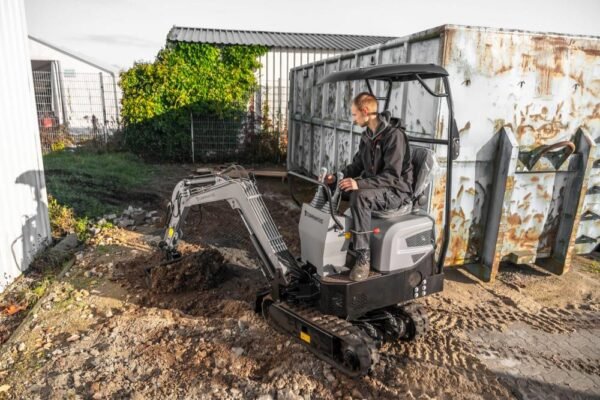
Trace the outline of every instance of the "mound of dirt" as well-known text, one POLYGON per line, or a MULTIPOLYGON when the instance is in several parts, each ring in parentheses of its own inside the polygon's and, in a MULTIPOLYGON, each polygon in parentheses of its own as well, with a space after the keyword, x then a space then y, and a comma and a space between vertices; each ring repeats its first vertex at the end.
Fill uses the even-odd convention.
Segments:
POLYGON ((217 286, 221 283, 230 278, 231 273, 227 267, 224 257, 221 252, 215 249, 207 249, 202 251, 185 256, 180 260, 171 264, 155 267, 151 270, 150 275, 151 288, 155 291, 162 293, 175 293, 198 289, 209 289, 217 286))

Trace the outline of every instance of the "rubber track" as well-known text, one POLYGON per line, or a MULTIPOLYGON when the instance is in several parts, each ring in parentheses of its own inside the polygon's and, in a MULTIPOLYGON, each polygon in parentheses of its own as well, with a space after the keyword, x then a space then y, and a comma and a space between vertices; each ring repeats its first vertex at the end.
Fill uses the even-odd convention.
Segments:
MULTIPOLYGON (((336 337, 349 348, 353 349, 359 360, 360 364, 360 370, 351 370, 347 368, 337 360, 332 359, 326 355, 320 353, 314 348, 303 341, 298 337, 294 335, 294 338, 301 343, 314 354, 331 365, 340 370, 351 377, 358 377, 366 375, 379 360, 379 354, 377 350, 375 342, 360 328, 343 319, 334 316, 323 314, 311 307, 296 305, 281 302, 273 303, 268 307, 277 307, 293 313, 301 320, 303 320, 336 337)), ((268 323, 282 333, 289 335, 291 333, 276 325, 271 319, 267 318, 268 323)), ((271 298, 264 301, 272 302, 271 298)))

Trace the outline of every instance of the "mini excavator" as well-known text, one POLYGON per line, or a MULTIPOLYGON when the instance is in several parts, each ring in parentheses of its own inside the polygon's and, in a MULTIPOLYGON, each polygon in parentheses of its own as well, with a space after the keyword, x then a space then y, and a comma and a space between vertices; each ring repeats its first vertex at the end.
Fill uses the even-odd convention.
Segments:
MULTIPOLYGON (((176 243, 182 238, 182 225, 191 206, 224 201, 238 211, 261 261, 261 270, 268 284, 266 289, 256 294, 256 310, 277 330, 296 339, 317 356, 352 377, 364 376, 378 362, 380 345, 385 342, 414 340, 427 332, 428 322, 425 310, 416 300, 443 290, 443 263, 448 245, 451 186, 446 184, 444 224, 440 241, 435 240, 435 221, 426 211, 431 185, 431 176, 437 163, 433 146, 440 145, 447 148, 446 182, 452 182, 452 161, 458 156, 459 140, 454 120, 448 73, 442 67, 431 64, 401 64, 376 66, 332 73, 318 83, 365 80, 370 93, 372 80, 387 82, 387 96, 377 98, 385 101, 384 113, 388 109, 392 84, 398 82, 417 82, 432 96, 446 100, 448 110, 447 139, 410 136, 403 130, 410 144, 414 176, 414 196, 411 203, 395 210, 373 212, 371 240, 372 271, 366 280, 355 282, 348 277, 352 260, 351 235, 352 218, 348 209, 343 215, 338 212, 341 196, 340 190, 323 183, 327 170, 322 169, 317 179, 297 171, 288 171, 288 179, 294 200, 293 181, 300 179, 316 185, 317 190, 311 202, 302 204, 299 228, 301 255, 297 258, 290 253, 264 202, 253 177, 228 170, 220 173, 211 172, 181 180, 174 189, 170 203, 166 228, 160 246, 169 262, 180 258, 176 243), (444 92, 437 92, 425 82, 432 79, 440 81, 444 92)), ((401 126, 398 118, 391 121, 401 126)))

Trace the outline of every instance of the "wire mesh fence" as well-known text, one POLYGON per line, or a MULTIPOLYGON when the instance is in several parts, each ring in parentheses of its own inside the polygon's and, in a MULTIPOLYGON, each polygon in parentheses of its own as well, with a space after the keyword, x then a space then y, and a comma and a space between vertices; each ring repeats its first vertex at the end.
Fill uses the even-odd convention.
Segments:
MULTIPOLYGON (((104 145, 114 133, 121 129, 120 116, 121 92, 113 76, 103 73, 81 73, 67 70, 61 71, 57 68, 49 71, 33 71, 34 88, 42 148, 44 154, 70 145, 79 145, 91 142, 104 145)), ((262 86, 251 96, 248 111, 228 118, 220 118, 213 116, 191 115, 192 159, 196 162, 279 162, 285 159, 287 148, 287 86, 278 85, 273 87, 262 86)))
POLYGON ((288 116, 288 86, 278 85, 280 86, 261 86, 257 91, 255 95, 255 109, 262 119, 267 120, 274 130, 280 131, 285 129, 288 116))
POLYGON ((239 162, 243 163, 264 162, 278 163, 285 159, 285 154, 287 147, 287 143, 284 139, 287 135, 285 130, 274 129, 268 121, 252 112, 248 112, 225 118, 211 116, 191 115, 191 126, 192 158, 193 162, 239 162))
POLYGON ((105 143, 120 127, 119 119, 120 111, 120 91, 114 76, 103 73, 78 73, 66 71, 62 73, 55 71, 33 71, 33 79, 38 121, 41 139, 42 149, 44 153, 70 145, 79 145, 90 141, 105 143))

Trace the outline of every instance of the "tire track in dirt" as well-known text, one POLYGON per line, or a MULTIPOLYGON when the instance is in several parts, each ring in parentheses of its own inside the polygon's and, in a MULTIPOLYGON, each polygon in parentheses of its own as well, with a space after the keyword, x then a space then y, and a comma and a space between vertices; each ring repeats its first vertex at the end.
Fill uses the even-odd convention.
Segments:
POLYGON ((478 343, 480 356, 488 358, 513 359, 523 364, 534 365, 538 365, 547 369, 556 368, 565 371, 575 371, 594 376, 600 375, 600 361, 588 358, 576 358, 568 359, 563 356, 558 358, 556 355, 548 355, 533 351, 524 346, 517 346, 503 347, 485 344, 485 343, 478 343))
POLYGON ((535 329, 548 333, 562 334, 571 333, 579 329, 590 329, 600 326, 600 318, 597 312, 582 310, 543 308, 537 313, 528 313, 514 308, 504 307, 500 308, 496 305, 488 303, 479 308, 473 308, 454 305, 450 307, 443 305, 430 308, 430 323, 438 330, 445 332, 452 331, 456 329, 470 331, 477 329, 483 329, 489 331, 504 331, 509 323, 523 322, 535 329))

